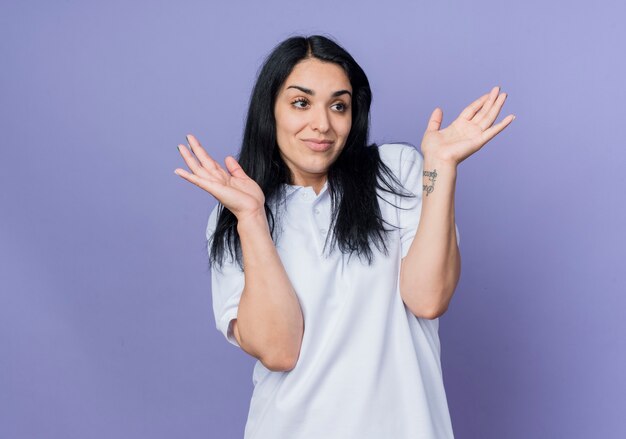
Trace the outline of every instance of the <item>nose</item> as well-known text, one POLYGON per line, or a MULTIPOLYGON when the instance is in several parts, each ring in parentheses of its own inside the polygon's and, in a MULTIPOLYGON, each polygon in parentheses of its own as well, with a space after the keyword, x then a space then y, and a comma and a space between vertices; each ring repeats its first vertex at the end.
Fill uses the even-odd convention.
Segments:
POLYGON ((322 133, 328 131, 330 125, 328 115, 325 108, 323 107, 311 112, 312 116, 311 123, 311 128, 318 131, 322 133))

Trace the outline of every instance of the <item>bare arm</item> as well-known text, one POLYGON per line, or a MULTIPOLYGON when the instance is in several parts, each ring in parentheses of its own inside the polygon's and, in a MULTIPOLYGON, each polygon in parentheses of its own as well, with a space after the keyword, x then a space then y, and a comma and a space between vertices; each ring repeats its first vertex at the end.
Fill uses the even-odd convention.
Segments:
POLYGON ((416 316, 431 319, 441 316, 448 308, 460 276, 461 260, 456 237, 454 207, 454 196, 456 176, 456 168, 426 157, 424 165, 422 209, 420 222, 413 241, 406 256, 402 260, 400 276, 400 287, 401 295, 406 305, 416 316))
POLYGON ((291 370, 298 359, 304 330, 303 316, 297 296, 284 268, 271 237, 264 208, 265 197, 261 189, 255 181, 247 176, 234 157, 228 156, 225 161, 227 170, 223 169, 202 147, 194 136, 188 135, 188 141, 195 156, 183 145, 179 145, 179 150, 193 174, 177 167, 175 173, 213 195, 238 218, 237 230, 241 241, 244 270, 244 286, 237 309, 237 319, 232 323, 234 335, 242 349, 260 360, 269 370, 291 370))
POLYGON ((299 355, 304 328, 304 322, 299 301, 272 240, 265 214, 258 214, 239 221, 237 228, 241 240, 244 266, 245 286, 239 303, 237 319, 233 324, 233 330, 243 350, 260 360, 269 370, 289 370, 294 367, 299 355))
POLYGON ((461 261, 455 230, 454 200, 457 169, 458 164, 480 149, 514 120, 515 115, 509 115, 497 124, 493 125, 507 97, 507 93, 501 93, 499 85, 467 106, 455 120, 446 128, 440 129, 444 112, 438 107, 432 112, 421 146, 424 157, 424 191, 422 212, 418 228, 408 253, 402 262, 401 275, 401 294, 405 302, 415 315, 435 318, 443 314, 447 310, 460 276, 461 261))

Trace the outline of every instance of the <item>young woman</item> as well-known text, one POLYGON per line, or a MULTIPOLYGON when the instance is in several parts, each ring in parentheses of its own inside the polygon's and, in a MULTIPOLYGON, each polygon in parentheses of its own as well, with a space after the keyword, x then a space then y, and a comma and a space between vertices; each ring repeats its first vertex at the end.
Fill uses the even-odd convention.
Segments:
POLYGON ((513 120, 512 114, 492 127, 507 96, 496 87, 469 105, 451 125, 441 130, 442 110, 436 107, 431 116, 419 151, 405 143, 367 144, 371 93, 366 74, 344 49, 326 36, 291 37, 276 46, 264 62, 252 94, 242 145, 237 159, 227 156, 224 169, 210 157, 193 135, 186 136, 191 150, 179 144, 180 152, 191 173, 178 168, 176 174, 212 194, 219 202, 210 214, 206 233, 211 264, 213 305, 216 324, 228 341, 258 359, 253 374, 254 389, 245 430, 245 439, 380 439, 453 438, 453 434, 442 377, 437 320, 447 309, 460 276, 459 235, 454 213, 454 194, 457 165, 479 149, 513 120))

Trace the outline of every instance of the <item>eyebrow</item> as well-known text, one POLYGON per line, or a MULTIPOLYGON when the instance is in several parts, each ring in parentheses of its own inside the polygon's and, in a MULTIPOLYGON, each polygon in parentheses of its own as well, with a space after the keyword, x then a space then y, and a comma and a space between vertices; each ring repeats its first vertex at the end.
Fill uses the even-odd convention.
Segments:
MULTIPOLYGON (((300 86, 296 85, 292 85, 286 88, 288 89, 293 88, 297 89, 307 94, 311 95, 315 95, 315 93, 313 90, 300 86)), ((345 90, 340 90, 335 92, 330 96, 332 97, 336 97, 345 94, 351 95, 349 96, 352 97, 351 93, 347 90, 343 89, 345 90)))

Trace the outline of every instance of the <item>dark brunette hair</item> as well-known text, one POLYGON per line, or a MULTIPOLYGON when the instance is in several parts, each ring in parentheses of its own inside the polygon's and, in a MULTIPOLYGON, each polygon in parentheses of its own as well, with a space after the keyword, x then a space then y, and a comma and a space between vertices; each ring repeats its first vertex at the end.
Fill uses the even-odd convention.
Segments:
MULTIPOLYGON (((296 64, 309 57, 338 64, 346 73, 352 87, 352 126, 343 150, 329 168, 327 174, 328 190, 331 197, 331 212, 332 248, 337 244, 342 252, 366 257, 369 264, 373 261, 372 243, 387 255, 388 251, 385 242, 385 234, 391 230, 385 229, 383 223, 390 224, 382 218, 376 188, 400 196, 416 196, 410 193, 397 192, 386 176, 401 189, 401 184, 393 173, 382 161, 376 144, 367 145, 370 119, 371 90, 365 73, 349 53, 330 38, 320 35, 291 37, 278 44, 267 57, 259 72, 250 100, 242 144, 237 160, 248 176, 256 181, 265 194, 265 209, 272 238, 276 243, 275 218, 269 200, 273 200, 278 204, 286 198, 285 184, 292 184, 290 171, 280 155, 276 137, 276 123, 274 113, 274 105, 279 91, 296 64), (379 184, 379 179, 384 183, 385 188, 379 184)), ((237 230, 237 219, 234 214, 219 203, 215 228, 210 247, 210 262, 222 266, 227 246, 231 256, 235 258, 239 266, 243 269, 240 239, 237 230)))

